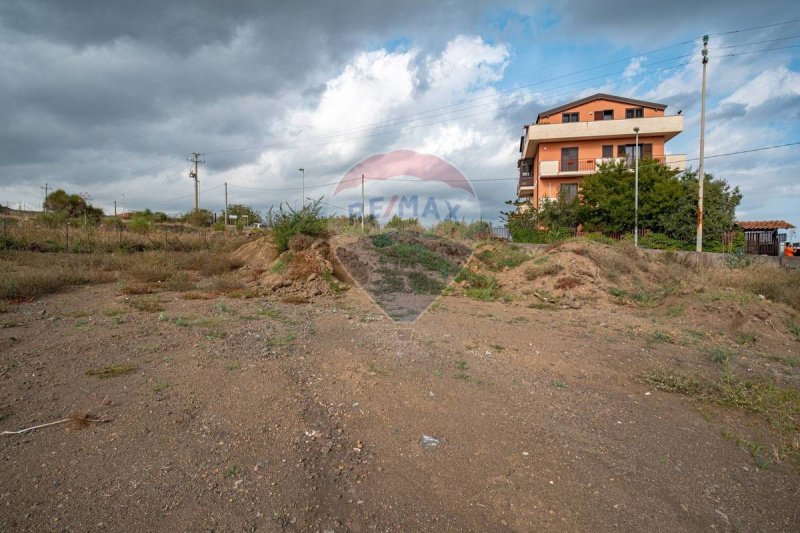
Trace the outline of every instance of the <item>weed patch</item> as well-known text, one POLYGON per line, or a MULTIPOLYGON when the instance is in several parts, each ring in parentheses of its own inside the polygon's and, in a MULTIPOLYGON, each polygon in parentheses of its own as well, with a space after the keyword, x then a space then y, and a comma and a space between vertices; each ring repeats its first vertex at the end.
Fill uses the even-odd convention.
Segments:
POLYGON ((116 377, 133 373, 139 370, 138 365, 121 363, 123 364, 115 364, 107 366, 103 368, 95 369, 90 369, 85 372, 86 375, 96 377, 102 379, 116 377))
POLYGON ((497 281, 493 276, 480 274, 465 268, 461 270, 454 280, 458 283, 464 282, 465 286, 464 290, 467 297, 474 299, 487 301, 497 299, 500 293, 497 281))
MULTIPOLYGON (((528 266, 524 272, 526 280, 531 281, 544 276, 555 276, 563 270, 563 266, 556 263, 549 263, 545 261, 541 262, 536 261, 535 264, 528 266)), ((545 259, 549 259, 548 256, 544 256, 545 259)))
POLYGON ((127 301, 128 305, 140 311, 147 312, 160 312, 165 310, 163 303, 157 298, 134 298, 127 301))

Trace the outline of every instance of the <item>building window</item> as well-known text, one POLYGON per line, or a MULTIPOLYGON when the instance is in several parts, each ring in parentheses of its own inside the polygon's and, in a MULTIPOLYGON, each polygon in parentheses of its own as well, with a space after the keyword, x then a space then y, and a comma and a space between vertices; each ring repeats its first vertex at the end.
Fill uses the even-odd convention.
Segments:
POLYGON ((625 112, 626 114, 626 119, 635 118, 642 118, 643 116, 643 108, 627 108, 625 112))
POLYGON ((560 198, 567 202, 572 202, 577 197, 578 187, 577 183, 566 183, 560 185, 560 189, 559 194, 560 198))
POLYGON ((563 113, 562 116, 562 122, 566 123, 573 122, 578 122, 579 120, 579 113, 563 113))
POLYGON ((596 121, 605 120, 613 120, 614 116, 614 114, 613 110, 603 110, 601 111, 595 111, 595 119, 596 121))
POLYGON ((561 171, 563 172, 578 171, 578 147, 566 147, 561 149, 561 171))
POLYGON ((606 159, 609 158, 613 158, 613 145, 603 145, 602 148, 602 158, 606 159))
MULTIPOLYGON (((627 165, 632 166, 636 160, 637 146, 634 144, 627 144, 625 145, 618 145, 618 157, 625 158, 627 165)), ((646 144, 639 144, 638 149, 639 159, 653 159, 653 146, 650 142, 646 144)))

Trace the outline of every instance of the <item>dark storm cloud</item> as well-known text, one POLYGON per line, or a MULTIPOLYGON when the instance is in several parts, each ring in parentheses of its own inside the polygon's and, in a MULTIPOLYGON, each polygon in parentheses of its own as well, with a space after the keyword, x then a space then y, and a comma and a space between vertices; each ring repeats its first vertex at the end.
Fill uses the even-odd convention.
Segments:
MULTIPOLYGON (((367 42, 378 42, 399 35, 416 36, 419 42, 431 41, 431 34, 444 39, 448 28, 471 28, 483 10, 479 3, 453 5, 403 1, 387 4, 352 2, 205 2, 11 1, 0 5, 0 91, 4 96, 0 104, 0 121, 9 126, 0 132, 0 155, 5 165, 39 164, 44 161, 61 161, 60 172, 69 175, 69 162, 76 151, 91 147, 117 156, 127 153, 132 162, 141 157, 142 168, 170 154, 180 154, 199 146, 220 150, 265 143, 263 122, 282 113, 288 92, 305 99, 315 97, 348 57, 367 42)), ((234 165, 253 157, 256 152, 246 152, 225 161, 234 165)), ((71 179, 94 180, 83 168, 71 179)), ((19 171, 6 180, 27 179, 19 171)))
MULTIPOLYGON (((603 35, 614 41, 623 42, 629 45, 638 45, 642 43, 649 47, 654 43, 672 41, 677 36, 686 38, 687 30, 698 36, 704 33, 712 33, 791 20, 800 18, 800 11, 795 0, 776 0, 768 2, 732 2, 728 0, 674 0, 658 4, 649 4, 640 0, 599 0, 588 2, 581 0, 562 0, 555 9, 564 17, 562 27, 580 28, 585 31, 574 31, 574 38, 580 40, 585 37, 591 39, 603 35)), ((780 31, 780 27, 763 30, 769 32, 780 31)))

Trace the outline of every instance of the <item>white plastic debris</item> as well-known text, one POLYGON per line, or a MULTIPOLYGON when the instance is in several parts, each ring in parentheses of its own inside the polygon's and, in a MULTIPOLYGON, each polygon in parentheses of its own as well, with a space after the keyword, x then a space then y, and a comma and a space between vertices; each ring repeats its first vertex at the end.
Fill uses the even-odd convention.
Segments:
POLYGON ((434 437, 423 434, 419 442, 425 447, 435 447, 439 445, 440 441, 434 437))

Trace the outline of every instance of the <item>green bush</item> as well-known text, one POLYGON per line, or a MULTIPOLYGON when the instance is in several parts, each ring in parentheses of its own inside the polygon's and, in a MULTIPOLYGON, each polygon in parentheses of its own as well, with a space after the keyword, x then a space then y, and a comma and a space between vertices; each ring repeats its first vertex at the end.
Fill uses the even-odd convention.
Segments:
POLYGON ((458 274, 455 279, 456 282, 466 282, 465 291, 466 296, 473 299, 484 300, 494 300, 498 298, 500 294, 499 287, 496 279, 492 276, 483 275, 464 268, 458 274))
POLYGON ((281 204, 277 210, 270 209, 267 214, 266 225, 272 232, 273 241, 280 251, 286 251, 289 247, 289 241, 293 236, 301 234, 316 237, 325 235, 327 231, 327 221, 321 217, 321 199, 308 204, 299 210, 295 210, 287 204, 281 204))
POLYGON ((373 245, 377 248, 384 248, 392 245, 394 242, 390 235, 385 233, 382 233, 377 235, 372 238, 373 245))
POLYGON ((689 250, 693 249, 693 245, 689 245, 662 233, 649 233, 638 238, 640 246, 644 248, 666 250, 689 250))
POLYGON ((419 222, 417 218, 412 218, 404 219, 398 216, 399 215, 394 215, 390 221, 386 224, 386 228, 393 228, 401 231, 405 230, 414 231, 422 231, 422 227, 419 222))

